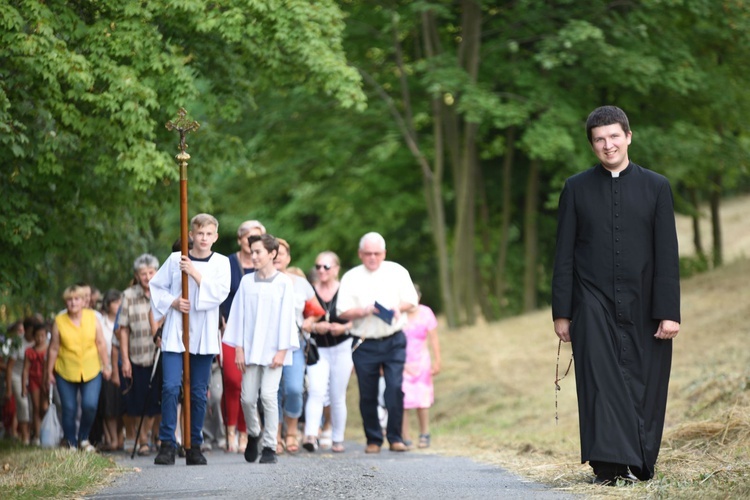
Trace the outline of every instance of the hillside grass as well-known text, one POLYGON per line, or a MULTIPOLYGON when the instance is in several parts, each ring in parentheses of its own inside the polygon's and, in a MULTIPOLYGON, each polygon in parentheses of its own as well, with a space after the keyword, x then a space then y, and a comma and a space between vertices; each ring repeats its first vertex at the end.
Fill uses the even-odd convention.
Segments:
MULTIPOLYGON (((589 465, 580 463, 580 453, 574 368, 560 384, 556 413, 555 374, 558 346, 549 308, 491 324, 481 323, 467 328, 449 330, 442 325, 439 331, 444 369, 435 379, 436 402, 431 411, 432 452, 466 456, 506 468, 529 480, 539 481, 561 490, 590 497, 647 498, 750 498, 750 290, 749 229, 742 221, 750 205, 750 196, 727 201, 723 207, 725 259, 733 263, 682 281, 682 329, 675 341, 670 388, 663 441, 654 480, 617 488, 604 488, 590 484, 593 477, 589 465)), ((350 385, 348 438, 364 440, 357 404, 356 377, 350 385)), ((689 219, 677 217, 683 256, 689 256, 689 219)), ((571 358, 570 344, 563 344, 560 356, 560 377, 571 358)), ((410 428, 416 431, 416 420, 412 417, 410 428)))
MULTIPOLYGON (((750 260, 741 260, 715 271, 700 275, 683 282, 683 323, 675 344, 664 437, 655 480, 614 491, 592 486, 590 467, 580 464, 574 366, 557 395, 559 420, 555 421, 555 371, 558 343, 553 331, 550 312, 546 310, 496 323, 453 331, 441 330, 444 370, 436 379, 436 402, 432 412, 434 452, 469 455, 486 462, 498 464, 528 478, 574 492, 637 497, 722 498, 750 497, 750 351, 746 346, 750 336, 750 260)), ((560 356, 560 376, 570 360, 570 344, 563 346, 560 356)))

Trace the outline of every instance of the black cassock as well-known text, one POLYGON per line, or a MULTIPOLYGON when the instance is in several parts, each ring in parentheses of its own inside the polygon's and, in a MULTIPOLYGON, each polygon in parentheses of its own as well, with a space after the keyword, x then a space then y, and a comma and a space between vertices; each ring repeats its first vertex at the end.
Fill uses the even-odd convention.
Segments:
POLYGON ((680 321, 679 257, 671 189, 667 178, 632 163, 616 177, 600 165, 568 178, 559 199, 557 241, 552 289, 553 318, 570 318, 578 402, 582 463, 592 460, 630 465, 632 473, 644 480, 653 476, 662 436, 672 355, 672 341, 654 339, 660 320, 680 321))

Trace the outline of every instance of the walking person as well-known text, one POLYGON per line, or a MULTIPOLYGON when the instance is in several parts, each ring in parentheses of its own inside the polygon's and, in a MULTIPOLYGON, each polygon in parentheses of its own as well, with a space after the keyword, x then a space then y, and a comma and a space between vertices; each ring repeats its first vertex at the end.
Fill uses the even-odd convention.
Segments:
POLYGON ((409 450, 402 439, 403 405, 403 373, 406 356, 406 338, 402 330, 408 318, 402 313, 418 305, 417 293, 407 270, 397 263, 386 260, 386 242, 378 232, 366 233, 360 240, 358 254, 362 264, 348 271, 342 278, 338 294, 337 309, 340 318, 352 321, 351 333, 362 340, 352 355, 359 385, 360 407, 367 442, 366 453, 379 453, 384 439, 378 416, 378 381, 382 369, 385 382, 384 396, 389 418, 385 436, 389 442, 391 451, 400 452, 409 450))
MULTIPOLYGON (((408 321, 403 330, 407 338, 406 357, 403 382, 404 402, 404 416, 402 430, 402 436, 406 445, 411 446, 408 415, 407 410, 415 410, 417 415, 419 430, 418 448, 426 448, 430 446, 431 440, 429 425, 429 410, 434 402, 434 395, 433 376, 440 372, 441 364, 441 353, 437 330, 437 320, 432 310, 427 306, 420 303, 417 307, 410 309, 407 313, 408 321), (432 348, 432 357, 429 353, 432 348)), ((421 293, 418 286, 416 288, 421 302, 421 293)))
POLYGON ((278 393, 283 367, 291 365, 294 351, 300 348, 297 327, 294 321, 294 286, 290 277, 278 271, 273 264, 278 254, 279 241, 270 234, 249 237, 255 272, 244 276, 235 296, 223 338, 223 342, 235 347, 235 364, 243 374, 241 399, 248 432, 248 442, 244 455, 246 461, 253 462, 258 458, 258 446, 261 439, 261 425, 257 407, 259 390, 264 412, 264 422, 260 463, 276 463, 277 432, 278 426, 278 393))
MULTIPOLYGON (((247 433, 244 416, 240 402, 242 374, 237 368, 234 362, 236 354, 234 347, 222 342, 223 374, 223 407, 225 411, 224 417, 227 428, 227 451, 244 453, 247 443, 247 433)), ((239 251, 229 255, 231 274, 230 292, 227 298, 221 305, 222 318, 225 324, 229 316, 234 296, 244 275, 254 272, 250 247, 248 240, 249 236, 265 234, 267 229, 257 220, 247 220, 240 224, 237 230, 237 239, 239 251)))
POLYGON ((292 353, 292 364, 283 366, 279 392, 279 423, 277 435, 277 453, 281 453, 285 450, 293 454, 299 452, 298 425, 303 409, 304 393, 304 380, 306 368, 306 362, 304 350, 307 344, 305 337, 311 330, 314 323, 317 318, 304 316, 306 302, 316 300, 313 288, 305 277, 304 273, 297 274, 289 270, 289 265, 291 261, 291 252, 289 243, 281 238, 277 238, 279 245, 278 253, 274 261, 275 268, 291 278, 294 289, 294 315, 299 337, 299 348, 292 353), (286 433, 283 438, 284 446, 280 445, 282 438, 282 428, 286 428, 286 433))
MULTIPOLYGON (((120 388, 120 382, 117 364, 113 362, 113 373, 111 378, 103 383, 100 398, 99 413, 103 420, 103 428, 104 442, 101 448, 102 451, 115 451, 124 445, 123 440, 121 418, 123 411, 123 399, 120 388)), ((122 291, 111 289, 106 291, 103 297, 101 307, 101 317, 102 329, 110 359, 112 359, 113 344, 116 340, 114 329, 117 313, 122 303, 122 291)))
POLYGON ((219 352, 219 307, 229 293, 230 281, 229 258, 212 250, 212 245, 217 241, 219 223, 212 215, 203 213, 192 217, 190 236, 194 242, 186 257, 174 251, 150 282, 153 319, 158 322, 164 319, 161 342, 163 382, 162 391, 162 418, 159 430, 160 449, 153 463, 160 465, 171 465, 175 464, 177 413, 178 399, 182 385, 184 352, 182 320, 183 313, 189 313, 190 411, 190 427, 191 447, 186 450, 186 465, 206 465, 207 461, 201 451, 203 441, 202 430, 205 415, 212 360, 219 352), (182 298, 182 272, 188 275, 188 298, 182 298))
POLYGON ((151 451, 149 435, 152 431, 152 439, 156 441, 155 431, 161 412, 159 383, 155 384, 156 390, 148 390, 155 360, 156 346, 154 341, 155 325, 151 311, 151 292, 150 283, 159 268, 159 261, 155 256, 145 253, 136 258, 133 264, 135 283, 123 292, 122 302, 118 318, 119 352, 121 367, 125 412, 133 426, 144 415, 143 423, 139 435, 134 437, 137 441, 137 453, 141 456, 149 456, 151 451))
POLYGON ((318 449, 319 435, 327 394, 330 404, 331 434, 331 450, 336 453, 344 452, 344 435, 347 417, 346 393, 353 366, 352 355, 352 338, 348 333, 353 326, 352 322, 340 318, 336 309, 340 283, 338 279, 340 268, 340 260, 334 252, 326 251, 319 254, 315 260, 317 279, 314 288, 316 296, 326 314, 313 325, 311 334, 317 343, 320 359, 316 364, 307 367, 308 379, 308 396, 305 408, 305 435, 303 447, 312 453, 318 449))
POLYGON ((32 334, 33 322, 19 320, 8 327, 7 336, 14 339, 13 346, 6 361, 6 401, 13 400, 15 404, 15 425, 11 425, 11 436, 18 436, 25 445, 30 444, 30 427, 31 415, 29 398, 22 395, 23 391, 22 379, 24 364, 24 354, 26 350, 34 345, 32 334))
POLYGON ((76 285, 67 287, 63 295, 66 305, 65 311, 57 315, 53 324, 48 354, 45 385, 50 383, 56 385, 60 397, 65 445, 73 448, 78 447, 82 450, 90 452, 95 451, 88 438, 96 414, 102 381, 110 378, 112 369, 101 327, 94 311, 88 307, 83 287, 76 285), (79 407, 79 396, 81 413, 80 422, 76 430, 76 419, 79 407))
POLYGON ((32 336, 34 340, 34 345, 26 349, 24 359, 22 379, 22 397, 31 396, 31 414, 33 437, 32 444, 39 446, 41 422, 48 407, 49 388, 43 382, 48 344, 48 325, 44 323, 36 323, 31 326, 32 336))
POLYGON ((628 151, 632 136, 627 116, 616 106, 604 106, 594 110, 586 121, 586 133, 599 164, 566 180, 559 202, 556 254, 552 284, 552 310, 556 335, 564 342, 572 342, 580 422, 581 461, 592 466, 596 483, 614 485, 620 480, 650 480, 653 476, 663 431, 672 353, 672 341, 680 330, 679 257, 671 188, 667 179, 630 161, 628 151))

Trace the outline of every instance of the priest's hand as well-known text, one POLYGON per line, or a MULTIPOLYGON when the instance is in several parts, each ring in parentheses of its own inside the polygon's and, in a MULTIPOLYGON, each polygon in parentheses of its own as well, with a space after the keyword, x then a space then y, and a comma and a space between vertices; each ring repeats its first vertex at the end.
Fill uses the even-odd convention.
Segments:
POLYGON ((676 337, 679 332, 680 324, 674 321, 668 320, 662 320, 660 323, 656 333, 653 337, 660 339, 672 339, 676 337))
POLYGON ((570 327, 571 321, 567 318, 558 318, 554 320, 554 328, 555 332, 561 341, 565 342, 570 342, 570 327))

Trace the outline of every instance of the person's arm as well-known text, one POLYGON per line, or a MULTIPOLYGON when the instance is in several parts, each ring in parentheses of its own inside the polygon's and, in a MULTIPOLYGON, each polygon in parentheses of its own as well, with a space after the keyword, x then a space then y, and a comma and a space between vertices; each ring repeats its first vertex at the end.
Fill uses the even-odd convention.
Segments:
POLYGON ((348 321, 365 318, 373 314, 377 310, 373 303, 372 304, 364 307, 357 307, 349 309, 339 314, 338 317, 348 321))
POLYGON ((661 339, 672 339, 679 333, 679 325, 681 321, 680 300, 679 254, 672 192, 668 182, 664 181, 658 193, 654 209, 654 222, 653 276, 651 318, 661 321, 654 337, 661 339))
POLYGON ((564 342, 570 342, 570 322, 573 312, 573 288, 575 268, 575 253, 577 229, 578 224, 574 198, 574 189, 568 180, 564 186, 559 198, 558 211, 558 222, 553 270, 551 297, 552 315, 554 322, 554 330, 557 336, 564 342))
POLYGON ((272 368, 276 368, 281 367, 283 366, 286 355, 287 350, 279 350, 274 356, 272 362, 270 366, 272 368))
POLYGON ((13 357, 8 357, 7 365, 6 370, 6 399, 10 399, 12 396, 12 371, 15 360, 13 357))
POLYGON ((46 369, 47 379, 47 384, 55 384, 54 371, 55 364, 58 356, 60 341, 59 331, 56 323, 53 323, 51 334, 51 338, 48 352, 47 371, 46 369))
POLYGON ((122 362, 122 374, 124 378, 132 378, 132 368, 129 355, 129 342, 130 330, 128 326, 120 326, 120 347, 122 362))
POLYGON ((428 331, 428 336, 429 340, 432 350, 433 359, 432 360, 432 374, 436 375, 440 372, 441 368, 441 354, 439 341, 438 336, 437 328, 434 328, 428 331))
POLYGON ((24 362, 22 376, 22 397, 26 397, 28 392, 27 388, 28 386, 29 375, 30 365, 30 360, 24 354, 24 362))
POLYGON ((95 341, 102 365, 102 375, 105 380, 109 380, 112 373, 112 367, 109 355, 107 351, 106 341, 103 334, 101 325, 97 318, 96 323, 95 341))
MULTIPOLYGON (((346 333, 353 327, 353 323, 349 320, 346 324, 336 323, 329 323, 328 332, 334 336, 338 336, 346 333)), ((321 323, 317 323, 317 325, 321 323)))
POLYGON ((110 377, 111 382, 118 386, 120 385, 119 371, 118 369, 119 353, 120 349, 117 345, 113 345, 111 354, 112 374, 111 379, 110 377))
POLYGON ((235 363, 238 369, 241 373, 245 373, 245 361, 244 348, 236 345, 235 350, 235 363))

